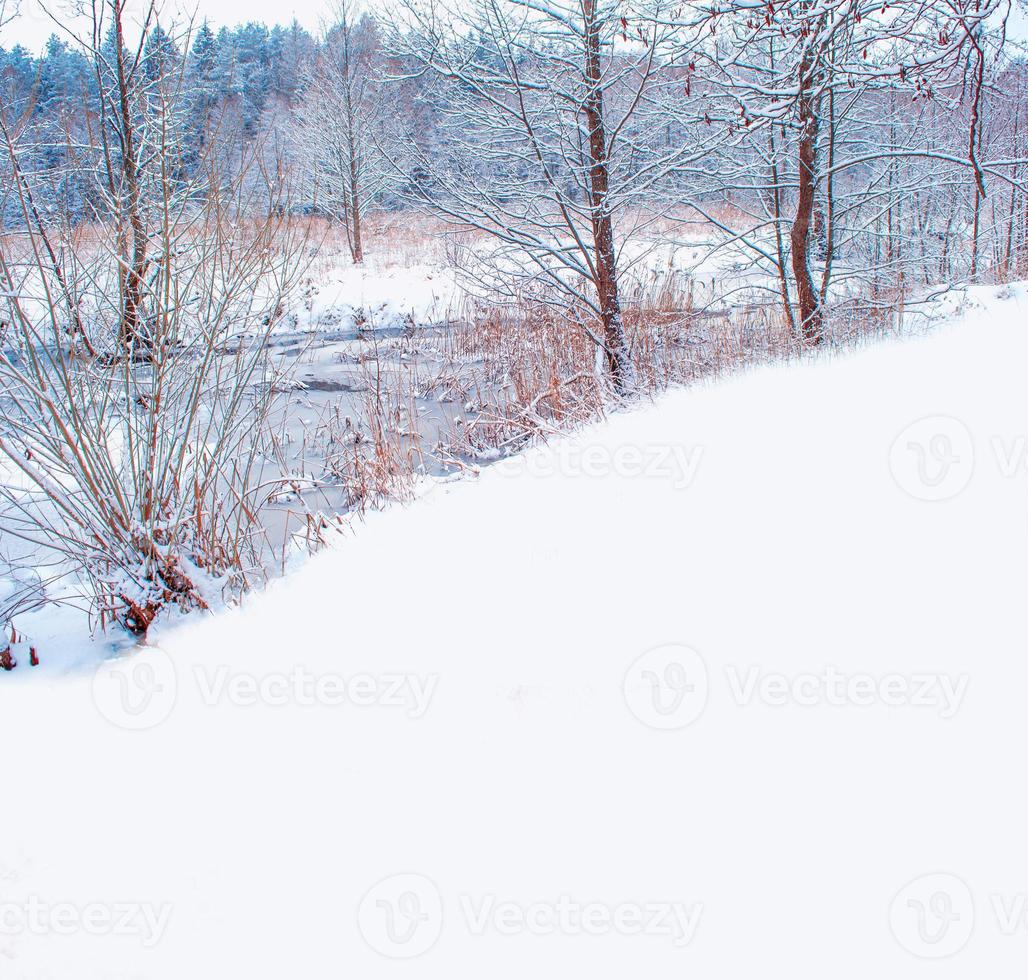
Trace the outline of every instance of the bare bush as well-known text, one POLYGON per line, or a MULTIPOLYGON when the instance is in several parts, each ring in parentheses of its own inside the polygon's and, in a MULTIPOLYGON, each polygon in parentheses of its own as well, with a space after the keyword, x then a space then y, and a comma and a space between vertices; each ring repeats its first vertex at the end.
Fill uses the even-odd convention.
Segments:
MULTIPOLYGON (((174 66, 147 80, 114 78, 112 91, 126 98, 132 127, 147 148, 134 173, 138 195, 125 193, 124 158, 114 162, 107 144, 101 154, 116 202, 130 200, 130 216, 98 214, 92 241, 84 243, 67 224, 47 222, 33 206, 29 182, 19 170, 18 146, 9 129, 4 130, 26 232, 0 241, 0 280, 7 330, 0 356, 0 449, 12 474, 0 490, 6 530, 61 567, 91 604, 101 626, 114 621, 143 634, 164 607, 201 608, 249 583, 259 564, 260 506, 269 488, 260 482, 266 418, 273 389, 264 341, 280 314, 304 262, 303 230, 294 228, 277 205, 257 218, 242 189, 254 186, 254 174, 224 179, 212 158, 199 181, 181 182, 173 173, 181 148, 176 137, 174 66), (126 249, 126 228, 139 246, 126 249)), ((90 49, 101 66, 110 65, 98 46, 90 49)), ((262 181, 275 202, 274 180, 265 174, 262 181)), ((106 11, 119 19, 122 7, 114 0, 106 11)), ((19 604, 39 599, 22 594, 19 604)))

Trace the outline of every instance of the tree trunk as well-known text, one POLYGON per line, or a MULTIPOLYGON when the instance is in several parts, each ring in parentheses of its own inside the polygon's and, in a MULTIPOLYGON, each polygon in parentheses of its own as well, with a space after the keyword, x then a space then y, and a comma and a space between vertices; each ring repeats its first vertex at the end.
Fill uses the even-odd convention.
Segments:
MULTIPOLYGON (((1009 281, 1013 273, 1014 247, 1015 230, 1017 213, 1017 186, 1012 186, 1010 190, 1010 202, 1003 265, 1003 274, 1005 279, 1009 281)), ((1015 110, 1013 123, 1012 144, 1015 154, 1019 139, 1020 107, 1015 110)), ((1014 170, 1012 176, 1015 181, 1021 177, 1021 169, 1018 165, 1014 170)))
POLYGON ((791 331, 796 333, 796 322, 789 293, 787 265, 783 235, 782 207, 780 177, 777 159, 777 151, 774 138, 774 123, 768 127, 768 141, 771 164, 771 184, 772 188, 771 201, 773 214, 779 287, 785 315, 791 331))
POLYGON ((359 265, 363 260, 361 213, 359 199, 359 182, 357 161, 351 147, 350 164, 351 240, 351 250, 353 262, 359 265))
POLYGON ((823 312, 819 294, 815 288, 810 269, 810 252, 815 202, 818 118, 813 96, 812 62, 805 58, 800 67, 799 77, 800 85, 799 110, 801 129, 799 140, 799 185, 796 215, 791 229, 792 263, 800 315, 800 328, 803 339, 814 346, 823 343, 823 312))
POLYGON ((138 343, 145 351, 150 345, 145 333, 145 313, 143 309, 144 280, 147 261, 147 241, 145 224, 141 209, 141 191, 128 79, 126 71, 123 27, 120 3, 113 7, 117 50, 115 61, 116 65, 122 149, 121 168, 125 186, 126 207, 129 235, 123 235, 122 267, 119 271, 124 299, 122 319, 119 331, 121 345, 126 354, 131 346, 138 343))
MULTIPOLYGON (((796 334, 796 323, 789 292, 786 253, 783 237, 783 216, 781 180, 778 164, 778 153, 774 137, 775 126, 773 122, 768 128, 768 145, 770 164, 771 190, 770 200, 774 223, 778 280, 784 311, 791 333, 796 334)), ((775 67, 775 50, 773 39, 769 46, 769 54, 771 69, 775 67)), ((785 140, 783 125, 782 130, 783 144, 785 140)))
POLYGON ((1021 248, 1019 257, 1018 274, 1028 273, 1028 193, 1024 197, 1024 209, 1021 248))
POLYGON ((831 282, 835 255, 836 221, 833 169, 835 165, 836 129, 835 92, 833 87, 828 93, 828 133, 827 176, 825 182, 823 209, 818 212, 823 215, 825 224, 823 242, 823 265, 819 298, 822 309, 826 302, 831 282))
POLYGON ((978 186, 976 183, 972 211, 972 232, 970 278, 971 282, 977 282, 979 275, 979 250, 980 228, 980 211, 981 199, 978 186))
POLYGON ((585 35, 585 75, 588 88, 584 105, 589 138, 589 161, 591 220, 595 254, 595 283, 601 316, 606 364, 615 390, 622 396, 634 388, 634 373, 619 300, 613 229, 608 200, 609 188, 608 149, 604 118, 603 95, 601 83, 600 33, 595 0, 583 0, 585 35))

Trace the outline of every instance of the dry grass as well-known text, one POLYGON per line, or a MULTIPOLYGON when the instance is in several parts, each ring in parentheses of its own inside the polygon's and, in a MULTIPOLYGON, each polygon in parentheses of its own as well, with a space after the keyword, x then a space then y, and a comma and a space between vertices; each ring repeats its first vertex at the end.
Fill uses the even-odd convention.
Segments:
MULTIPOLYGON (((433 217, 407 211, 380 211, 371 213, 362 220, 362 234, 365 247, 365 264, 373 268, 406 268, 423 265, 445 266, 447 243, 456 234, 450 226, 433 217)), ((319 243, 317 256, 312 266, 312 273, 315 279, 339 264, 341 257, 348 266, 351 262, 345 230, 341 224, 321 217, 307 217, 293 220, 305 222, 312 240, 319 243)))
MULTIPOLYGON (((353 358, 362 394, 358 403, 330 404, 304 435, 298 458, 317 460, 315 473, 293 472, 283 446, 277 445, 283 494, 289 502, 286 538, 317 548, 340 527, 340 514, 359 514, 386 501, 410 499, 421 473, 459 470, 502 457, 568 429, 597 420, 616 402, 606 383, 600 357, 580 321, 585 312, 527 303, 499 306, 468 302, 448 329, 423 332, 412 322, 406 335, 385 340, 369 328, 353 358), (443 426, 422 427, 422 410, 428 403, 451 406, 443 415, 443 426)), ((774 299, 739 299, 729 310, 699 306, 689 274, 670 265, 635 272, 622 295, 640 397, 650 399, 671 386, 692 384, 752 365, 801 356, 805 348, 791 333, 774 299)), ((370 269, 424 265, 444 267, 451 243, 474 239, 427 218, 384 213, 374 216, 367 228, 370 269)), ((316 282, 349 254, 342 229, 318 218, 289 219, 295 238, 316 251, 307 279, 316 282)), ((832 321, 837 345, 846 345, 895 329, 896 318, 854 307, 837 309, 832 321)), ((88 249, 90 228, 81 227, 78 248, 88 249)), ((897 305, 884 296, 881 310, 897 305)))
MULTIPOLYGON (((490 310, 452 330, 444 339, 451 370, 438 372, 430 390, 463 401, 471 411, 452 430, 446 450, 454 459, 488 460, 514 452, 533 441, 601 417, 614 402, 598 364, 594 346, 572 316, 541 306, 525 306, 514 309, 490 310)), ((637 375, 637 396, 650 399, 670 387, 715 378, 751 365, 802 357, 808 350, 790 331, 781 310, 774 304, 740 305, 727 314, 693 309, 688 285, 670 279, 626 307, 624 314, 637 375)), ((892 329, 885 320, 839 318, 836 345, 847 346, 892 329)))

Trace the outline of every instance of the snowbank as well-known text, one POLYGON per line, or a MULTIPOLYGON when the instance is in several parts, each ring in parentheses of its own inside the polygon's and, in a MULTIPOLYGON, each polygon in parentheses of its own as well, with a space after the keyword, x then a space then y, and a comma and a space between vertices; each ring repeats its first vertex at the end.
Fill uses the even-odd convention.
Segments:
POLYGON ((924 339, 890 343, 836 360, 765 369, 664 399, 484 472, 478 481, 443 486, 413 507, 373 516, 352 542, 314 560, 239 611, 172 631, 142 656, 105 665, 95 676, 44 684, 0 683, 6 804, 0 857, 0 946, 6 977, 302 977, 751 977, 782 970, 792 977, 1014 977, 1027 935, 1024 752, 1028 730, 1024 597, 1028 592, 1028 400, 1024 397, 1028 289, 977 290, 951 327, 924 339))
POLYGON ((462 296, 452 271, 439 264, 425 264, 402 267, 372 257, 362 266, 333 264, 308 289, 299 302, 293 304, 290 316, 284 318, 274 332, 349 331, 356 329, 394 329, 409 325, 422 326, 445 323, 458 314, 462 296))

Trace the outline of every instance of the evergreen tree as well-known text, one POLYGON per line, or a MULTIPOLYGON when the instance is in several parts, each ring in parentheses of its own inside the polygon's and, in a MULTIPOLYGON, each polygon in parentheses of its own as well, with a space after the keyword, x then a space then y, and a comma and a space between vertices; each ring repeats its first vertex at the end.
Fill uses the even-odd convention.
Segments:
POLYGON ((188 173, 193 173, 208 138, 208 131, 213 121, 219 100, 219 92, 217 79, 218 57, 218 41, 206 20, 198 30, 187 63, 188 127, 190 137, 185 150, 185 165, 188 173))
POLYGON ((148 83, 154 83, 167 78, 174 73, 179 62, 180 56, 177 46, 158 21, 149 32, 144 49, 143 64, 144 75, 148 83))
POLYGON ((32 58, 24 47, 17 45, 9 53, 0 48, 0 104, 6 112, 14 116, 19 115, 25 109, 32 94, 35 82, 36 69, 32 58))
POLYGON ((250 137, 256 133, 261 116, 267 104, 270 86, 268 43, 270 34, 264 25, 251 22, 238 29, 236 33, 236 54, 241 77, 242 113, 245 134, 250 137))
POLYGON ((228 100, 239 94, 234 38, 227 28, 222 27, 219 31, 214 46, 214 66, 212 76, 215 87, 224 100, 228 100))

